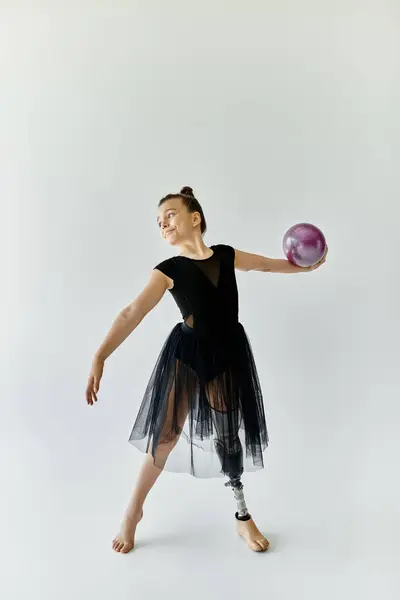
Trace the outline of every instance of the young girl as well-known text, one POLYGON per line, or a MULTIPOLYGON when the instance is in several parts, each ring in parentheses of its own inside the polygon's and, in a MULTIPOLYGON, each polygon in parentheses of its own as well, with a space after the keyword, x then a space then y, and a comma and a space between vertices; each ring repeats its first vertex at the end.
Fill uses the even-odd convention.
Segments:
POLYGON ((136 299, 121 312, 94 358, 86 392, 87 403, 92 406, 96 401, 105 361, 131 333, 169 290, 181 311, 183 320, 174 327, 165 343, 152 374, 130 436, 130 442, 147 454, 133 494, 128 505, 120 532, 113 541, 113 550, 127 554, 133 547, 136 527, 143 515, 144 501, 163 469, 178 472, 187 472, 197 477, 227 476, 237 502, 236 525, 238 534, 244 538, 251 549, 258 552, 267 550, 269 543, 257 528, 246 507, 241 480, 242 472, 263 468, 263 452, 269 443, 261 390, 251 349, 243 328, 238 319, 238 294, 234 270, 291 273, 316 270, 325 260, 326 254, 317 265, 307 268, 298 267, 283 259, 273 259, 240 251, 226 245, 206 246, 202 238, 207 228, 204 213, 191 188, 185 186, 180 193, 167 195, 160 201, 157 221, 163 238, 171 245, 179 248, 180 254, 161 263, 154 268, 148 284, 136 299))

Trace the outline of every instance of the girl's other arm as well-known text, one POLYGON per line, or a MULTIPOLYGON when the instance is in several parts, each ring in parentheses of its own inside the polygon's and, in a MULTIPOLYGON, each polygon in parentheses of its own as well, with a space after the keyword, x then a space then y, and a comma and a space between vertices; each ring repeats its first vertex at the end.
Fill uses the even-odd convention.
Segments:
POLYGON ((277 273, 292 273, 309 272, 314 270, 321 266, 325 262, 327 251, 326 251, 324 256, 317 264, 310 267, 300 267, 293 264, 289 261, 285 259, 279 259, 269 258, 261 255, 235 250, 235 268, 244 271, 257 271, 277 273))

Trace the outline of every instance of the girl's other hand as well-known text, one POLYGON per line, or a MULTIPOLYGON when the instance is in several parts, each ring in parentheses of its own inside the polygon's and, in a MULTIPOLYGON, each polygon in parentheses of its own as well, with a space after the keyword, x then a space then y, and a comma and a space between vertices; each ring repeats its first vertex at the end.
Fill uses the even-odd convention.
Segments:
POLYGON ((86 392, 86 400, 89 405, 93 405, 98 400, 97 396, 100 386, 100 382, 103 374, 104 366, 104 361, 101 359, 96 357, 93 362, 87 385, 86 392))

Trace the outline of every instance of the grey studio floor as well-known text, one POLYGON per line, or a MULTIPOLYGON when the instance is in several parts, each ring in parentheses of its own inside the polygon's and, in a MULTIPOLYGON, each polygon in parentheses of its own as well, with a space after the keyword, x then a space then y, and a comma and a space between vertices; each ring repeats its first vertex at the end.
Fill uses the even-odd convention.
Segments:
POLYGON ((186 475, 163 473, 148 499, 144 519, 138 530, 136 548, 128 555, 113 554, 111 543, 131 487, 126 473, 135 474, 142 458, 136 450, 109 447, 95 448, 85 456, 79 456, 75 443, 76 462, 70 463, 71 454, 57 448, 51 461, 40 444, 23 438, 16 443, 3 438, 1 455, 5 465, 13 464, 12 494, 3 494, 1 500, 2 545, 0 595, 8 600, 25 598, 60 599, 156 598, 160 595, 176 598, 217 598, 223 595, 232 598, 249 596, 276 598, 384 598, 388 600, 398 598, 399 588, 398 507, 379 492, 379 472, 372 469, 370 480, 364 478, 365 494, 361 503, 352 496, 353 465, 339 458, 341 478, 337 479, 338 465, 323 468, 321 453, 303 465, 304 457, 278 457, 286 445, 281 442, 268 452, 269 471, 248 474, 244 479, 248 504, 260 528, 270 540, 270 550, 264 554, 253 553, 235 533, 231 490, 224 488, 222 480, 196 480, 186 475))

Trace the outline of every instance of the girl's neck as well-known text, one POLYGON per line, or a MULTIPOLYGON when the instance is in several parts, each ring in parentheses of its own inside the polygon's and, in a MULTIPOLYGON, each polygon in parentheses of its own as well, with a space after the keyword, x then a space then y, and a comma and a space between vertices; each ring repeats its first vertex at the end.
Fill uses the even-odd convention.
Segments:
POLYGON ((204 243, 203 239, 199 239, 195 240, 189 240, 183 244, 180 245, 180 255, 189 258, 200 259, 204 259, 210 256, 212 252, 204 243))

